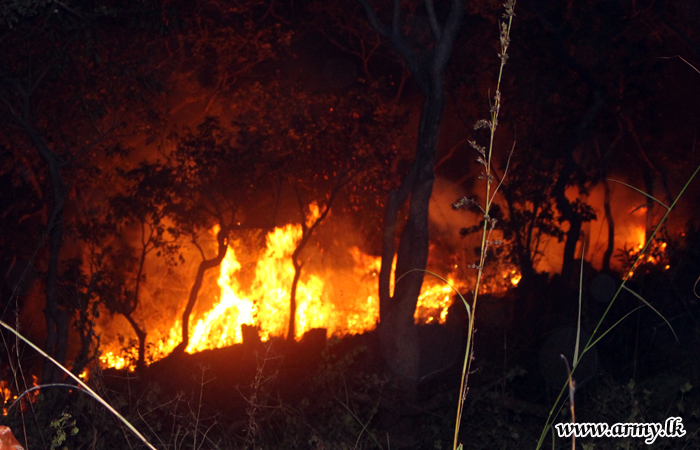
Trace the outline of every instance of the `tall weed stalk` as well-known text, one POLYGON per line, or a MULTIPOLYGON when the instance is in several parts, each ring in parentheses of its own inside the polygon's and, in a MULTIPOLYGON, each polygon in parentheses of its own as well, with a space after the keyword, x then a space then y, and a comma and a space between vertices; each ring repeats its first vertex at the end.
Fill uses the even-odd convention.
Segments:
POLYGON ((468 267, 478 270, 473 293, 471 308, 467 301, 460 295, 467 310, 469 319, 467 343, 461 379, 453 443, 453 450, 462 449, 462 444, 457 444, 465 400, 468 392, 468 381, 473 357, 474 335, 474 327, 477 302, 488 251, 490 245, 498 245, 501 241, 491 241, 490 236, 495 227, 497 222, 495 218, 490 217, 490 211, 496 195, 507 173, 510 160, 511 150, 503 176, 497 186, 493 189, 492 184, 495 180, 492 169, 493 147, 501 105, 501 95, 500 86, 504 67, 508 58, 508 49, 510 42, 510 35, 516 0, 508 0, 505 4, 504 20, 500 24, 500 37, 501 51, 498 56, 501 61, 494 98, 490 108, 490 120, 480 120, 474 125, 475 130, 484 128, 490 130, 488 148, 480 145, 473 141, 469 141, 470 146, 476 150, 479 154, 476 161, 484 167, 478 178, 485 181, 485 193, 483 206, 474 198, 463 197, 452 205, 455 210, 468 205, 473 205, 479 208, 483 214, 483 223, 481 237, 480 256, 478 264, 472 264, 468 267))

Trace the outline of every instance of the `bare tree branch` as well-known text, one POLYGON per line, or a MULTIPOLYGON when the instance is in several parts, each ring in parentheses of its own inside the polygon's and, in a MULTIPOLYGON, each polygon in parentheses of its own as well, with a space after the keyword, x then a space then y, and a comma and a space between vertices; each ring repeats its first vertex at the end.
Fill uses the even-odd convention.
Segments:
POLYGON ((430 80, 425 70, 421 67, 418 55, 413 51, 400 32, 400 4, 399 0, 395 0, 393 5, 392 24, 391 29, 382 23, 372 6, 365 0, 358 0, 364 9, 366 13, 371 26, 382 36, 390 40, 395 49, 399 52, 406 62, 418 85, 424 95, 428 96, 430 92, 430 80))
POLYGON ((434 35, 436 41, 439 41, 441 34, 441 30, 435 12, 434 6, 432 0, 425 0, 426 9, 428 14, 429 22, 434 35))

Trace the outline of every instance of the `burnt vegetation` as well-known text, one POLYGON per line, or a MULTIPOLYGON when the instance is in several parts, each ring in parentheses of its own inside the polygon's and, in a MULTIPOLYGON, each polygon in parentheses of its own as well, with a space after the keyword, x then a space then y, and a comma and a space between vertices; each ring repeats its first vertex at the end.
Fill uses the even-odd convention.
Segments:
MULTIPOLYGON (((557 397, 568 376, 561 354, 573 362, 575 336, 602 338, 581 360, 574 375, 576 422, 662 422, 680 416, 688 433, 682 438, 658 438, 656 448, 697 448, 700 425, 700 231, 697 135, 700 130, 700 7, 691 1, 531 2, 518 6, 507 56, 497 57, 502 6, 486 1, 216 1, 62 2, 23 0, 0 5, 0 318, 97 391, 157 449, 341 449, 452 448, 464 353, 470 338, 469 381, 457 438, 464 448, 536 448, 545 428, 547 447, 571 448, 571 440, 557 437, 544 424, 571 421, 570 397, 557 397), (236 344, 189 351, 199 326, 223 295, 216 278, 234 251, 237 289, 242 293, 265 291, 259 260, 278 258, 290 275, 282 307, 269 307, 262 298, 249 298, 251 315, 237 331, 236 344), (484 270, 478 310, 473 323, 456 292, 432 310, 422 303, 421 290, 433 281, 425 270, 452 280, 471 308, 476 271, 484 270), (483 146, 489 132, 473 125, 496 105, 499 129, 487 167, 483 146), (299 233, 286 252, 271 256, 269 236, 281 228, 299 233), (305 317, 308 304, 345 319, 337 329, 305 317), (283 317, 281 332, 269 336, 260 326, 263 315, 283 317), (484 218, 483 182, 500 188, 484 218), (327 290, 311 304, 312 280, 322 276, 327 290), (479 232, 494 228, 481 263, 479 232), (494 78, 504 60, 508 62, 494 99, 494 78), (367 284, 371 295, 354 300, 367 284)), ((25 449, 73 449, 148 448, 56 365, 4 328, 0 348, 0 394, 4 401, 2 419, 25 449)), ((640 438, 577 439, 582 448, 641 448, 640 438)))

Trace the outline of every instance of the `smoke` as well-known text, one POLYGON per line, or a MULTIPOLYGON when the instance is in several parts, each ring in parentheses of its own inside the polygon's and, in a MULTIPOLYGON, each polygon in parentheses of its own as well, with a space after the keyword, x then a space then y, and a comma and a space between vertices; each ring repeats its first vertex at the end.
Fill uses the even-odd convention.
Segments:
POLYGON ((447 242, 450 246, 459 247, 464 243, 459 234, 461 228, 475 225, 479 219, 476 215, 470 213, 463 210, 454 210, 452 207, 456 200, 468 194, 453 183, 440 177, 436 177, 430 202, 429 217, 431 225, 431 238, 437 239, 447 242))

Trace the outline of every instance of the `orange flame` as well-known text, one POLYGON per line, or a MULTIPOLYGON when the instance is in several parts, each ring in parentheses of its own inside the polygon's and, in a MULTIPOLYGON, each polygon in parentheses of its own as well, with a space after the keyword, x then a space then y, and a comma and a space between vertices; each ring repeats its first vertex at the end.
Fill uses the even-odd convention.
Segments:
POLYGON ((17 398, 12 396, 12 392, 9 388, 10 385, 8 381, 4 380, 0 380, 0 397, 3 401, 3 416, 8 415, 7 406, 11 399, 17 398))
POLYGON ((517 286, 521 279, 522 279, 522 275, 514 269, 510 271, 510 272, 506 277, 510 279, 510 282, 513 286, 517 286))
MULTIPOLYGON (((629 268, 626 275, 630 278, 640 266, 647 264, 657 266, 663 266, 663 270, 667 270, 671 267, 668 263, 668 256, 666 252, 667 243, 659 240, 658 234, 649 246, 647 246, 645 254, 638 260, 636 264, 629 268)), ((646 244, 646 232, 644 226, 637 226, 633 232, 634 237, 633 240, 635 246, 631 249, 627 250, 627 256, 631 259, 636 259, 637 254, 643 250, 646 244)))
POLYGON ((414 318, 416 323, 444 323, 450 304, 451 297, 456 294, 451 286, 455 286, 455 280, 451 277, 447 277, 447 284, 443 283, 439 284, 429 285, 424 284, 423 288, 419 296, 414 318))
MULTIPOLYGON (((191 353, 242 343, 241 325, 245 324, 259 327, 261 340, 265 341, 274 336, 286 336, 289 322, 290 294, 294 273, 291 257, 302 237, 303 232, 301 224, 287 224, 268 233, 265 240, 266 247, 255 263, 253 276, 249 273, 246 283, 242 282, 242 260, 238 257, 245 249, 238 248, 236 242, 231 244, 221 264, 217 282, 219 291, 213 306, 207 311, 194 314, 191 320, 191 336, 186 352, 191 353)), ((358 247, 351 247, 345 257, 347 263, 336 267, 314 268, 312 264, 305 265, 297 287, 296 300, 297 304, 295 338, 299 339, 312 328, 326 328, 330 335, 342 336, 372 330, 379 319, 379 300, 377 296, 377 279, 382 259, 363 253, 358 247)), ((415 323, 441 323, 445 321, 454 290, 439 279, 426 277, 415 313, 415 323)), ((180 341, 180 321, 176 320, 161 330, 149 330, 149 342, 151 346, 147 351, 147 361, 155 361, 169 354, 180 341)), ((104 344, 104 353, 100 358, 104 366, 120 369, 127 368, 133 370, 137 355, 137 348, 120 349, 117 342, 104 344)), ((313 203, 305 222, 309 227, 319 215, 319 207, 313 203)), ((445 277, 450 285, 458 287, 453 276, 445 277)), ((312 258, 302 253, 302 260, 308 261, 312 258)))

